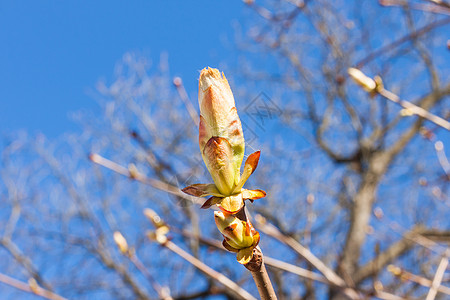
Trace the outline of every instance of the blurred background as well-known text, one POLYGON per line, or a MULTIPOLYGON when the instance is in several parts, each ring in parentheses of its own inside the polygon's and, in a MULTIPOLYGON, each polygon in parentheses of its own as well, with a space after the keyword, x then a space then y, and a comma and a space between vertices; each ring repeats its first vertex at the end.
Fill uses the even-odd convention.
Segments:
POLYGON ((231 84, 246 140, 246 156, 261 149, 260 165, 245 187, 264 189, 268 196, 247 205, 248 214, 261 236, 260 246, 266 257, 266 264, 279 299, 447 299, 450 294, 450 274, 448 266, 450 234, 449 162, 450 132, 375 93, 368 93, 349 78, 347 68, 356 67, 370 77, 379 76, 387 90, 449 121, 450 117, 450 4, 432 0, 340 1, 312 0, 198 1, 194 3, 183 1, 3 1, 0 5, 0 290, 1 299, 235 299, 245 298, 192 264, 195 258, 226 276, 258 299, 257 289, 249 272, 221 247, 222 237, 214 224, 212 210, 200 210, 203 199, 186 196, 178 190, 191 184, 212 182, 198 149, 198 78, 200 70, 209 66, 221 69, 231 84), (155 213, 171 228, 168 236, 175 248, 193 256, 185 260, 172 250, 148 238, 148 232, 154 230, 155 213), (128 249, 119 248, 113 234, 118 231, 127 240, 128 249), (151 220, 143 214, 146 207, 153 211, 151 220))

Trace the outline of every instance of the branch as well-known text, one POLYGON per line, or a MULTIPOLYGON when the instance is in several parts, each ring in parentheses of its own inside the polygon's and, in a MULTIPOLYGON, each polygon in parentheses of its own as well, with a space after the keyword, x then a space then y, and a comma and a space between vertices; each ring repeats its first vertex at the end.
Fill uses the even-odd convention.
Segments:
POLYGON ((123 235, 119 231, 115 231, 113 237, 115 242, 118 247, 120 253, 130 260, 135 266, 147 279, 151 285, 158 295, 160 299, 165 300, 174 300, 170 295, 170 291, 167 287, 162 287, 154 278, 142 262, 137 255, 134 247, 129 247, 127 241, 123 235))
POLYGON ((302 246, 299 242, 288 236, 283 235, 276 227, 270 224, 266 223, 263 217, 259 215, 255 218, 258 224, 258 229, 262 232, 276 239, 290 247, 306 260, 313 266, 322 273, 329 282, 333 285, 341 288, 346 295, 352 299, 359 299, 360 297, 356 291, 352 289, 348 288, 344 280, 335 273, 332 269, 328 267, 318 258, 306 248, 302 246))
POLYGON ((450 131, 450 123, 444 119, 431 113, 424 109, 412 103, 405 100, 400 99, 400 97, 393 93, 383 88, 378 90, 378 93, 387 99, 402 106, 404 108, 405 108, 407 113, 417 115, 426 119, 450 131))
POLYGON ((51 286, 47 283, 44 280, 40 274, 38 269, 34 266, 31 260, 28 256, 24 255, 14 242, 10 239, 5 237, 0 239, 0 246, 3 246, 14 258, 18 263, 24 267, 31 276, 33 278, 40 284, 44 286, 47 290, 52 290, 51 286))
POLYGON ((202 272, 206 275, 213 279, 217 281, 229 289, 230 293, 231 293, 240 299, 257 300, 245 290, 238 285, 223 274, 216 271, 193 256, 188 253, 172 242, 167 240, 166 242, 161 244, 161 245, 175 253, 184 259, 202 272))
MULTIPOLYGON (((428 279, 411 273, 398 267, 393 265, 389 265, 387 269, 390 272, 394 275, 399 277, 403 280, 407 280, 413 282, 414 282, 422 286, 430 288, 432 287, 432 281, 428 279)), ((436 288, 439 292, 450 295, 450 288, 442 285, 440 285, 436 288)))
MULTIPOLYGON (((248 263, 244 265, 251 273, 259 292, 260 296, 262 300, 278 300, 264 264, 264 257, 261 250, 259 246, 258 246, 253 249, 253 254, 252 258, 248 263)), ((235 216, 241 220, 246 222, 250 222, 247 217, 246 212, 244 206, 235 216)))
POLYGON ((169 240, 166 236, 170 229, 164 221, 153 211, 147 208, 144 211, 145 216, 151 221, 156 230, 147 232, 147 237, 151 240, 155 241, 164 247, 170 250, 191 264, 206 275, 227 287, 231 294, 240 299, 257 300, 255 298, 242 288, 223 274, 216 271, 169 240))
POLYGON ((443 276, 448 265, 448 258, 449 257, 445 256, 441 259, 441 261, 435 274, 435 276, 433 280, 428 294, 426 300, 434 300, 438 290, 443 278, 443 276))
MULTIPOLYGON (((330 284, 326 278, 319 274, 311 271, 291 264, 268 256, 264 256, 264 260, 265 264, 276 269, 292 273, 304 278, 313 280, 327 284, 330 284)), ((214 239, 210 239, 193 234, 188 231, 184 230, 180 233, 186 237, 193 237, 199 240, 203 244, 225 251, 227 250, 221 245, 223 244, 219 241, 214 239)))
POLYGON ((137 299, 149 299, 149 298, 145 291, 141 288, 136 280, 132 276, 124 266, 118 264, 113 260, 111 258, 107 252, 102 249, 96 248, 95 252, 98 256, 101 262, 108 268, 116 271, 121 278, 123 282, 129 286, 135 294, 137 299))
POLYGON ((424 236, 432 240, 444 240, 450 238, 450 231, 444 231, 428 230, 419 226, 417 226, 409 232, 404 235, 403 239, 393 244, 387 249, 372 260, 361 267, 359 269, 354 276, 354 280, 357 284, 373 276, 380 271, 384 267, 411 249, 416 243, 413 238, 419 235, 424 236))
POLYGON ((371 53, 361 60, 355 64, 358 69, 362 67, 376 58, 380 55, 393 49, 394 49, 402 44, 411 40, 416 39, 421 36, 438 27, 443 26, 450 23, 450 18, 446 18, 431 23, 403 37, 384 46, 378 49, 371 53))
POLYGON ((89 159, 95 163, 107 168, 115 172, 125 176, 131 179, 136 180, 143 183, 151 186, 159 190, 172 194, 176 196, 195 203, 199 204, 203 204, 204 201, 196 197, 189 196, 181 192, 179 188, 172 185, 156 179, 150 178, 139 172, 134 165, 130 165, 128 169, 124 167, 95 153, 89 155, 89 159))
POLYGON ((191 102, 184 87, 182 80, 180 77, 176 77, 173 79, 173 83, 176 88, 178 93, 186 108, 189 114, 195 125, 196 126, 200 125, 199 124, 199 116, 197 112, 191 102))
POLYGON ((55 293, 40 287, 35 280, 30 279, 30 280, 28 284, 8 276, 4 274, 0 273, 0 282, 4 282, 3 283, 20 290, 37 295, 44 298, 52 300, 67 300, 67 299, 55 293))

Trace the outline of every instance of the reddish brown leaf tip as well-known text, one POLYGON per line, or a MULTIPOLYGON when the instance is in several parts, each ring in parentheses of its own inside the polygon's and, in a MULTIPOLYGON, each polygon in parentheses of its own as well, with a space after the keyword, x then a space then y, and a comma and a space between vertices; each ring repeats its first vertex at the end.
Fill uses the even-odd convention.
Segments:
POLYGON ((210 208, 213 204, 212 203, 212 199, 215 197, 212 197, 210 198, 204 202, 204 203, 201 207, 201 209, 206 209, 210 208))
POLYGON ((253 174, 253 173, 257 167, 259 161, 260 155, 260 151, 258 150, 250 155, 247 159, 245 164, 250 164, 252 166, 252 170, 251 174, 253 174))
POLYGON ((197 197, 201 197, 203 195, 203 191, 200 189, 195 185, 191 185, 191 186, 186 187, 181 190, 183 192, 189 195, 197 197))
POLYGON ((231 252, 233 252, 237 253, 239 250, 232 247, 227 243, 225 239, 224 239, 222 243, 223 247, 227 250, 231 252))

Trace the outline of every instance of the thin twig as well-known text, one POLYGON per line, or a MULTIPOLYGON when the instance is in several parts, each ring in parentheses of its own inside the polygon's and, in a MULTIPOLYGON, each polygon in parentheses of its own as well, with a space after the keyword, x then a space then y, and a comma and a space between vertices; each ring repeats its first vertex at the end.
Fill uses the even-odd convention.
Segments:
POLYGON ((45 289, 39 286, 36 282, 37 281, 31 281, 28 284, 8 276, 4 274, 0 273, 0 282, 4 282, 3 283, 20 290, 37 295, 44 298, 52 300, 67 300, 67 299, 55 293, 45 289))
POLYGON ((160 298, 160 299, 167 300, 173 300, 167 288, 166 287, 162 287, 154 278, 141 261, 137 256, 134 251, 128 255, 127 256, 130 260, 136 267, 148 280, 160 298))
MULTIPOLYGON (((343 288, 334 284, 321 275, 312 271, 308 270, 286 262, 270 257, 264 255, 264 261, 266 265, 277 269, 297 275, 301 277, 341 288, 343 288)), ((221 242, 214 239, 211 239, 192 234, 191 232, 184 230, 180 233, 186 237, 196 237, 202 243, 209 246, 214 247, 221 250, 226 251, 223 247, 221 242)), ((400 300, 405 298, 396 296, 386 292, 382 291, 375 291, 375 294, 378 298, 388 300, 400 300)), ((447 288, 443 286, 439 286, 439 291, 445 293, 445 290, 440 290, 447 288)), ((353 294, 357 292, 353 290, 347 292, 353 294)), ((350 288, 346 288, 347 290, 351 290, 350 288)), ((430 283, 428 286, 431 286, 431 280, 430 283)))
POLYGON ((288 236, 283 235, 276 227, 268 223, 265 223, 264 220, 260 217, 255 219, 258 221, 258 228, 264 233, 275 238, 281 242, 289 246, 312 265, 325 276, 325 277, 333 286, 341 287, 346 295, 352 299, 359 299, 360 297, 358 293, 354 289, 348 288, 344 280, 336 274, 333 270, 328 267, 318 258, 309 250, 292 238, 288 236))
POLYGON ((408 101, 400 99, 400 97, 393 93, 383 88, 378 88, 377 91, 379 94, 391 101, 400 105, 404 108, 409 112, 416 115, 420 116, 450 131, 450 123, 444 119, 431 113, 424 109, 408 101))
POLYGON ((404 43, 413 39, 416 39, 422 35, 438 27, 443 26, 450 23, 450 18, 446 18, 433 22, 411 33, 380 48, 371 53, 361 60, 355 64, 358 69, 362 67, 376 58, 380 55, 394 49, 404 43))
MULTIPOLYGON (((406 280, 417 283, 418 284, 425 287, 431 288, 432 286, 432 281, 424 277, 414 274, 395 266, 389 264, 388 269, 388 270, 396 276, 400 277, 402 280, 406 280)), ((450 288, 442 285, 437 286, 437 291, 445 294, 450 295, 450 288)))
MULTIPOLYGON (((330 284, 326 278, 319 274, 303 268, 297 266, 268 256, 264 256, 264 260, 265 264, 271 267, 297 275, 301 277, 313 280, 327 284, 330 284)), ((217 240, 213 239, 206 238, 198 235, 192 234, 190 231, 184 230, 180 233, 186 237, 198 239, 201 243, 221 250, 226 251, 221 242, 217 240)))
POLYGON ((268 223, 264 224, 260 219, 261 218, 256 218, 258 226, 257 227, 264 233, 275 238, 284 244, 289 246, 309 262, 319 271, 331 282, 338 286, 345 286, 344 280, 337 275, 333 270, 329 268, 319 259, 306 248, 292 238, 284 235, 274 226, 268 223))
POLYGON ((240 299, 257 300, 253 296, 234 282, 224 275, 216 271, 196 258, 185 251, 174 243, 170 241, 165 241, 167 242, 160 244, 175 253, 184 259, 205 274, 210 277, 222 284, 228 288, 230 292, 240 299))
POLYGON ((405 298, 398 296, 382 291, 376 291, 375 296, 380 299, 389 300, 404 300, 405 298))
POLYGON ((445 153, 444 146, 443 142, 439 140, 435 143, 435 147, 436 153, 438 157, 439 162, 441 166, 446 174, 449 180, 450 180, 450 164, 447 158, 445 153))
POLYGON ((98 154, 94 153, 89 155, 90 160, 100 165, 127 177, 138 181, 151 186, 159 190, 172 194, 176 196, 195 203, 199 204, 203 204, 204 201, 197 197, 189 196, 184 193, 177 187, 159 180, 152 178, 150 178, 141 173, 134 167, 126 168, 112 161, 105 158, 98 154))
POLYGON ((185 89, 181 78, 176 76, 173 80, 173 82, 181 99, 183 102, 191 118, 196 126, 200 125, 199 124, 199 117, 197 112, 191 102, 185 89))
POLYGON ((439 287, 442 281, 443 276, 448 265, 448 260, 447 256, 446 256, 441 259, 441 260, 432 283, 431 287, 427 296, 426 300, 434 300, 436 296, 439 287))

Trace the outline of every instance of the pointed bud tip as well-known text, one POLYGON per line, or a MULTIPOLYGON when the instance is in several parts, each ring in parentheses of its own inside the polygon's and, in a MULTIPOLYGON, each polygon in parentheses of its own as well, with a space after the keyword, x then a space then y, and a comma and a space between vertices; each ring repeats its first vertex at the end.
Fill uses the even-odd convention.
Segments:
POLYGON ((115 231, 113 235, 114 240, 119 249, 122 254, 125 254, 128 250, 128 246, 127 242, 125 238, 119 231, 115 231))
POLYGON ((368 92, 374 92, 377 87, 377 85, 375 81, 371 78, 365 75, 361 70, 354 68, 348 68, 348 73, 353 80, 362 87, 368 92))

